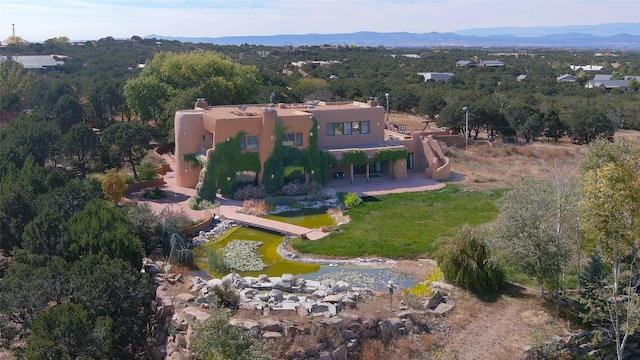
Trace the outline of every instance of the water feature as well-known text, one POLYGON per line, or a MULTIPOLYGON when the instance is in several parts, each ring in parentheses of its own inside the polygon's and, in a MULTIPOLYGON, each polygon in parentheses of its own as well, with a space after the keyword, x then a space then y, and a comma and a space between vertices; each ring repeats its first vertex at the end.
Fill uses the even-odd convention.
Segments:
POLYGON ((312 229, 320 228, 323 226, 331 226, 335 225, 335 221, 333 219, 327 212, 327 208, 324 207, 320 208, 305 208, 296 210, 281 212, 274 214, 265 215, 262 217, 274 220, 279 221, 312 229))
MULTIPOLYGON (((209 265, 207 255, 207 249, 220 249, 226 246, 230 241, 239 240, 261 241, 262 245, 257 250, 258 254, 267 267, 259 271, 237 272, 243 276, 257 276, 262 273, 271 276, 280 276, 284 273, 290 273, 311 280, 332 279, 345 281, 353 286, 364 287, 384 292, 388 280, 393 280, 396 285, 397 289, 408 288, 415 284, 416 280, 391 269, 366 266, 345 265, 335 266, 297 262, 282 258, 277 251, 278 246, 283 240, 283 235, 250 227, 238 226, 229 230, 222 236, 215 241, 203 244, 195 247, 197 267, 211 276, 220 276, 225 274, 217 274, 209 270, 209 265)), ((326 208, 322 209, 305 209, 264 216, 267 218, 310 228, 319 228, 323 226, 331 226, 335 224, 333 218, 326 212, 326 208)))

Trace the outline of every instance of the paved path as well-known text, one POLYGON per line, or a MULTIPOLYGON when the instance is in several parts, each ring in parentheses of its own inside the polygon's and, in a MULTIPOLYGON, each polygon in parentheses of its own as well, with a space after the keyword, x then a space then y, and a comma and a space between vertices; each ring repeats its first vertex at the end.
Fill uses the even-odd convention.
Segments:
MULTIPOLYGON (((443 188, 445 184, 426 178, 422 173, 409 173, 408 178, 401 181, 393 180, 386 175, 373 177, 368 180, 362 175, 355 177, 353 183, 348 179, 330 179, 327 185, 337 191, 348 192, 354 192, 361 196, 374 196, 392 193, 413 192, 433 190, 443 188)), ((312 229, 246 214, 240 212, 243 202, 230 199, 218 198, 217 201, 221 204, 218 208, 210 210, 212 214, 231 219, 237 222, 278 232, 301 236, 314 240, 321 239, 329 234, 316 229, 312 229)), ((159 213, 168 207, 175 211, 183 212, 192 219, 200 219, 204 217, 204 210, 194 210, 189 207, 189 199, 196 195, 196 189, 176 186, 175 172, 169 170, 164 176, 165 184, 160 188, 167 192, 167 197, 159 200, 148 200, 143 197, 144 189, 125 196, 129 199, 147 203, 155 213, 159 213)), ((173 169, 174 165, 173 160, 165 154, 164 159, 173 169)))

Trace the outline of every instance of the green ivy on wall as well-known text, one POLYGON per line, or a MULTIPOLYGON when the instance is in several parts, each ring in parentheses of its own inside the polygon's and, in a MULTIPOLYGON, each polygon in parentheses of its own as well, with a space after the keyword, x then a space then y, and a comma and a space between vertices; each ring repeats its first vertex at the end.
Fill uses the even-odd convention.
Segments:
POLYGON ((408 155, 408 151, 405 149, 398 150, 384 149, 378 149, 374 157, 374 161, 379 162, 389 161, 393 163, 402 159, 406 159, 408 155))
POLYGON ((281 141, 286 129, 280 122, 278 118, 275 123, 274 132, 275 140, 274 148, 268 159, 265 162, 264 167, 264 171, 262 180, 262 184, 267 192, 273 194, 278 192, 283 187, 284 183, 285 154, 286 152, 285 147, 281 141))
POLYGON ((367 165, 370 161, 366 154, 362 150, 356 149, 357 150, 343 152, 343 158, 341 163, 347 165, 367 165))
POLYGON ((203 167, 204 167, 204 165, 201 161, 197 154, 193 153, 183 154, 183 161, 190 164, 192 168, 203 167))

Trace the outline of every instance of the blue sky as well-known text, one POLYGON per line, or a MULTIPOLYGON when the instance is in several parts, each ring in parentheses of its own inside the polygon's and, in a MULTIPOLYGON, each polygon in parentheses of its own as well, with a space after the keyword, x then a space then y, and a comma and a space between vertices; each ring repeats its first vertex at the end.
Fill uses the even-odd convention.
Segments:
POLYGON ((421 33, 430 32, 449 32, 471 28, 585 25, 620 22, 640 22, 640 0, 378 0, 128 0, 0 0, 0 41, 10 37, 14 23, 16 35, 33 43, 60 36, 66 36, 72 40, 92 40, 106 37, 125 38, 155 34, 168 36, 209 37, 252 35, 327 33, 344 33, 360 31, 394 32, 401 31, 421 33))

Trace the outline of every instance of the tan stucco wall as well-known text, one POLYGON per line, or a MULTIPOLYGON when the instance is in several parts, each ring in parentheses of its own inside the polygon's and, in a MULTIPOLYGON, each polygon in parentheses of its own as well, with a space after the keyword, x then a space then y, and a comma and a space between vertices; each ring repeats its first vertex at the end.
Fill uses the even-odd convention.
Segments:
POLYGON ((211 139, 211 134, 205 131, 203 125, 203 117, 204 111, 200 109, 184 110, 176 112, 174 121, 175 139, 175 170, 176 183, 178 186, 193 187, 197 184, 200 168, 194 168, 191 164, 187 163, 183 160, 183 155, 191 153, 198 153, 209 144, 206 140, 207 138, 211 139), (202 140, 202 136, 205 136, 205 141, 202 140))
MULTIPOLYGON (((347 102, 331 103, 317 102, 313 104, 279 104, 274 107, 265 105, 231 106, 205 106, 191 110, 178 111, 175 116, 175 141, 176 181, 179 186, 195 187, 201 169, 183 161, 183 156, 190 153, 209 154, 215 145, 235 136, 242 130, 246 136, 258 136, 258 149, 244 151, 256 151, 262 164, 267 160, 273 150, 276 139, 274 132, 276 120, 286 128, 285 133, 302 133, 302 149, 308 146, 308 139, 311 131, 318 133, 318 145, 322 148, 335 148, 331 152, 341 158, 341 150, 362 148, 371 159, 375 154, 377 146, 385 141, 385 109, 378 105, 377 101, 369 101, 369 103, 347 102), (369 133, 365 134, 337 135, 327 136, 327 123, 360 122, 369 121, 369 133), (319 127, 312 130, 312 117, 316 117, 319 127)), ((409 153, 414 153, 414 169, 419 170, 428 166, 419 136, 411 136, 393 141, 394 147, 406 147, 409 153)), ((387 165, 386 173, 394 172, 396 179, 401 180, 407 177, 406 160, 387 165)), ((265 175, 261 170, 259 180, 265 175)))

